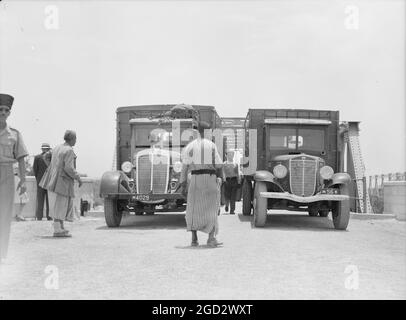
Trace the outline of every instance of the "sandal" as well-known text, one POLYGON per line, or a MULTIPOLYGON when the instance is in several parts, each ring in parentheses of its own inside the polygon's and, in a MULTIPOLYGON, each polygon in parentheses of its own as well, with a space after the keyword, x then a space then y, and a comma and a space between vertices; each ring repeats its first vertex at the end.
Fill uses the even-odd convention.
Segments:
POLYGON ((70 232, 66 230, 63 231, 59 232, 54 232, 53 236, 56 237, 72 237, 72 235, 68 233, 70 232))
POLYGON ((211 247, 216 247, 224 244, 222 242, 218 242, 217 239, 213 239, 215 240, 209 240, 207 241, 207 245, 211 247))

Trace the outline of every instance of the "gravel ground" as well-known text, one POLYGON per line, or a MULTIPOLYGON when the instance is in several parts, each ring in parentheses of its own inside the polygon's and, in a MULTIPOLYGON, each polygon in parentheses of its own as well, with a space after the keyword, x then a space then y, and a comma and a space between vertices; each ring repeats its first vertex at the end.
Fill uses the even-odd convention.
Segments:
POLYGON ((220 215, 220 232, 218 238, 224 245, 218 248, 208 248, 205 244, 208 236, 199 233, 200 247, 190 247, 190 234, 185 231, 184 215, 176 213, 151 216, 125 216, 121 228, 111 229, 106 227, 103 214, 96 212, 67 225, 74 237, 67 239, 52 238, 51 223, 46 221, 13 222, 9 257, 0 267, 0 299, 406 299, 406 223, 395 220, 351 220, 347 231, 334 231, 330 218, 309 217, 305 214, 278 211, 268 215, 266 228, 252 229, 250 217, 224 214, 220 215))

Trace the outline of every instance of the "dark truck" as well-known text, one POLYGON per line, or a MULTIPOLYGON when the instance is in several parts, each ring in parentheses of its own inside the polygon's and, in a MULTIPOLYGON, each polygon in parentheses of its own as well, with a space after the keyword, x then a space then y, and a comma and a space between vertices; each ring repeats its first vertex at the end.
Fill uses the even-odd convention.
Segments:
POLYGON ((346 230, 350 218, 349 189, 351 180, 350 175, 343 171, 343 144, 338 111, 305 110, 299 109, 249 109, 245 123, 245 129, 256 129, 257 135, 256 156, 257 166, 256 171, 244 176, 243 187, 243 215, 250 215, 253 207, 253 223, 255 227, 265 226, 268 209, 279 209, 303 211, 307 210, 310 216, 317 216, 326 217, 331 210, 335 229, 346 230))
POLYGON ((143 214, 152 214, 156 212, 183 212, 186 207, 186 198, 178 182, 181 170, 181 150, 189 142, 186 130, 196 128, 199 121, 205 121, 214 129, 221 127, 221 120, 213 106, 206 106, 194 105, 190 111, 185 113, 174 112, 174 104, 166 105, 146 105, 118 108, 116 112, 117 116, 116 132, 117 136, 116 147, 116 170, 104 173, 101 180, 100 194, 104 199, 104 207, 106 224, 110 227, 119 227, 123 212, 133 212, 138 215, 143 214), (182 136, 185 132, 187 136, 182 136))

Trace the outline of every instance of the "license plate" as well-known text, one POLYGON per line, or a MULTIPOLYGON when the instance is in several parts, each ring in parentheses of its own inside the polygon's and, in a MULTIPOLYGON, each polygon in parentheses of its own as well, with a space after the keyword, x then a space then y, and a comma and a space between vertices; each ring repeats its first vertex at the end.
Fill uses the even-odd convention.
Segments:
POLYGON ((135 200, 144 201, 148 201, 149 199, 149 195, 142 194, 138 194, 133 197, 135 200))
POLYGON ((325 189, 322 191, 322 195, 323 193, 326 194, 338 194, 338 193, 337 189, 325 189))

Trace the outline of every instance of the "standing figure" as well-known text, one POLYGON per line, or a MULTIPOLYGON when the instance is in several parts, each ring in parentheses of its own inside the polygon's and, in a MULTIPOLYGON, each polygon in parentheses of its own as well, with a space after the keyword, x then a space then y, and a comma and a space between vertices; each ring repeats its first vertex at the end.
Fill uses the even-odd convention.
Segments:
POLYGON ((51 161, 40 183, 41 187, 48 190, 49 203, 50 209, 50 215, 54 220, 53 226, 54 228, 54 237, 69 237, 72 235, 64 227, 64 220, 73 215, 74 181, 77 180, 80 188, 82 184, 81 178, 76 170, 76 156, 72 148, 76 143, 76 133, 71 130, 67 130, 64 135, 65 143, 57 146, 53 149, 51 161))
POLYGON ((230 204, 230 214, 235 214, 235 206, 237 191, 239 186, 237 185, 241 184, 241 177, 238 164, 234 162, 234 152, 230 150, 227 154, 227 159, 224 163, 224 172, 226 180, 224 185, 225 189, 225 211, 228 212, 228 208, 230 204))
POLYGON ((188 186, 186 216, 187 231, 192 231, 192 246, 198 246, 197 230, 209 234, 207 244, 213 247, 220 245, 215 238, 218 232, 218 212, 220 204, 220 191, 222 171, 222 161, 215 144, 211 141, 202 137, 205 126, 199 123, 199 132, 194 131, 195 139, 188 144, 185 148, 182 155, 182 160, 183 164, 180 178, 180 182, 184 187, 187 182, 189 172, 190 174, 190 180, 188 186), (221 175, 218 173, 220 168, 221 175))
POLYGON ((14 99, 11 95, 5 94, 0 94, 0 261, 6 258, 8 252, 8 248, 11 222, 13 214, 13 205, 14 201, 15 185, 13 167, 13 163, 18 162, 19 177, 20 179, 17 186, 20 196, 26 192, 26 168, 24 159, 28 154, 21 134, 15 129, 8 126, 7 122, 13 103, 14 99))
POLYGON ((47 220, 53 220, 49 215, 49 203, 47 190, 38 185, 39 184, 49 164, 48 158, 46 158, 49 153, 50 149, 50 145, 47 143, 42 143, 41 148, 41 154, 36 155, 34 159, 33 165, 33 169, 34 175, 36 179, 37 184, 37 188, 36 219, 41 221, 43 217, 44 204, 44 200, 46 207, 46 216, 47 220))

